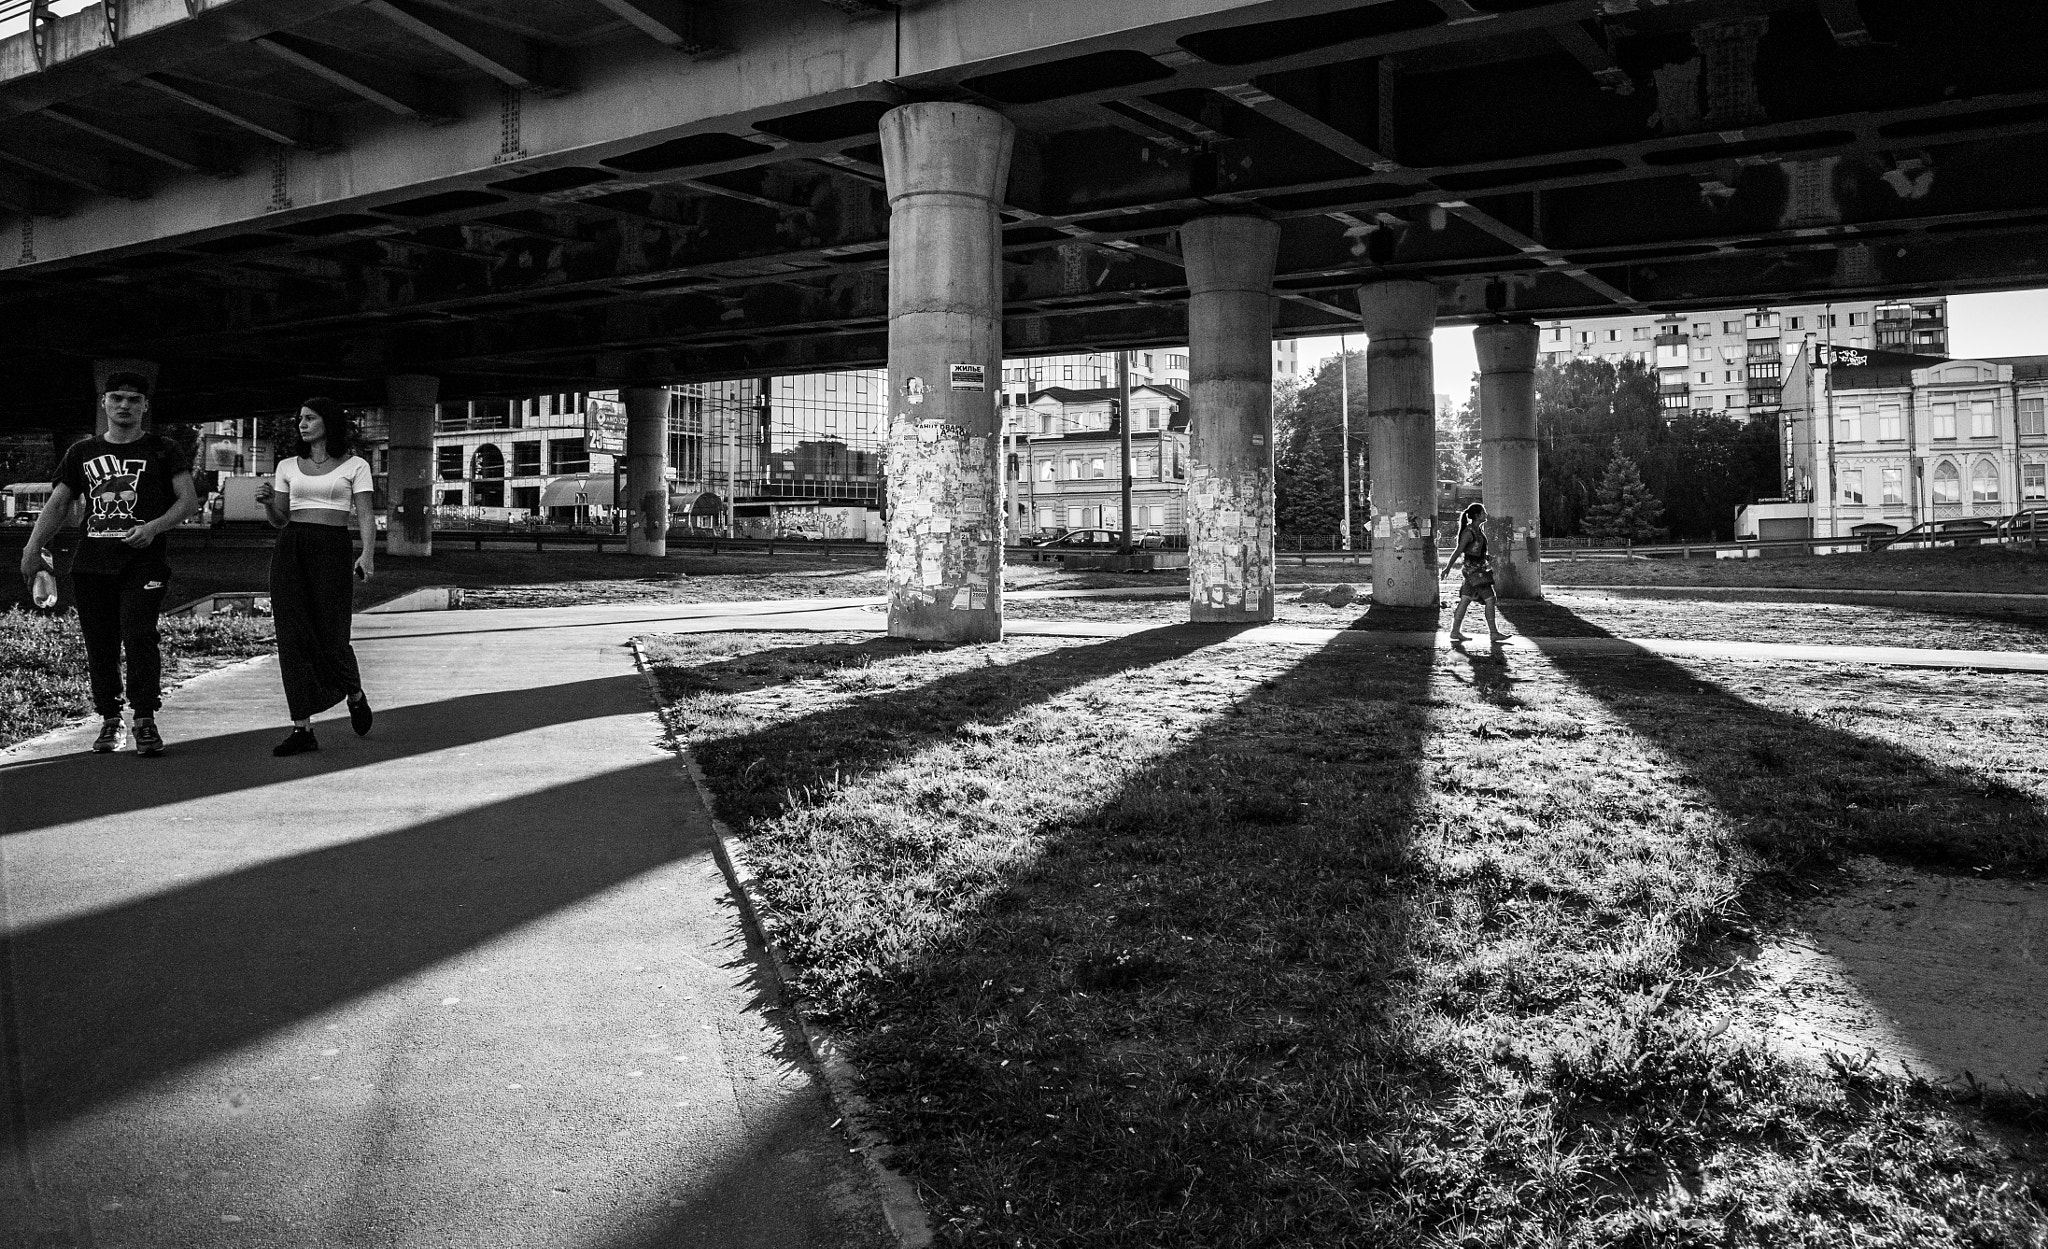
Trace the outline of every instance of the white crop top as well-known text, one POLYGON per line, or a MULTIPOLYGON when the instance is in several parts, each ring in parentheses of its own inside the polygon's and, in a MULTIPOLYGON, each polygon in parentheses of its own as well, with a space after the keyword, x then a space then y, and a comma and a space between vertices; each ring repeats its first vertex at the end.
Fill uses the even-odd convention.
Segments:
POLYGON ((290 510, 325 510, 346 513, 352 510, 354 494, 374 490, 371 468, 361 457, 348 456, 331 472, 316 476, 307 474, 300 469, 297 456, 280 461, 273 480, 274 490, 288 498, 290 510))

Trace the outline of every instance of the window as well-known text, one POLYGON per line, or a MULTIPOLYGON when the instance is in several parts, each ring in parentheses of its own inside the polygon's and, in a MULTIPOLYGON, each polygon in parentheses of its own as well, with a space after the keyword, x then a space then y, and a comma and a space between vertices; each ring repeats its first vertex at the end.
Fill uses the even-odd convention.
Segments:
POLYGON ((1146 523, 1152 527, 1162 527, 1165 523, 1165 517, 1166 509, 1164 505, 1150 505, 1145 509, 1146 523))
POLYGON ((1879 404, 1878 409, 1878 439, 1888 441, 1901 441, 1904 436, 1900 404, 1879 404))
POLYGON ((1707 322, 1692 323, 1690 330, 1690 335, 1698 337, 1710 337, 1713 332, 1712 324, 1707 322))
POLYGON ((1903 488, 1903 470, 1899 468, 1883 468, 1881 472, 1882 494, 1882 503, 1887 507, 1904 507, 1903 488))
POLYGON ((2044 398, 2024 398, 2019 401, 2019 433, 2023 436, 2041 436, 2048 433, 2048 417, 2044 417, 2044 398))
POLYGON ((1168 369, 1180 371, 1186 371, 1188 367, 1188 356, 1176 353, 1168 356, 1168 369))
POLYGON ((1068 459, 1067 464, 1067 471, 1066 476, 1068 480, 1079 480, 1082 476, 1082 461, 1078 459, 1068 459))
POLYGON ((1063 380, 1070 382, 1074 380, 1074 370, 1072 365, 1065 365, 1063 368, 1063 380))
POLYGON ((1997 433, 1995 417, 1995 402, 1990 399, 1972 399, 1970 403, 1972 436, 1980 438, 1995 437, 1997 433))
POLYGON ((1826 314, 1825 316, 1817 318, 1817 324, 1824 324, 1824 328, 1833 328, 1837 327, 1839 319, 1838 314, 1826 314))
POLYGON ((1953 463, 1944 461, 1936 467, 1933 482, 1933 502, 1937 505, 1955 505, 1961 503, 1961 480, 1959 471, 1953 463))
POLYGON ((1742 322, 1738 320, 1727 320, 1722 323, 1722 332, 1730 334, 1736 334, 1742 331, 1742 322))
POLYGON ((1632 337, 1638 340, 1644 339, 1651 336, 1649 329, 1646 327, 1638 326, 1634 327, 1632 337))
POLYGON ((1711 384, 1711 372, 1702 371, 1698 375, 1698 382, 1703 385, 1707 384, 1711 384))
POLYGON ((1058 511, 1054 508, 1047 507, 1039 509, 1037 513, 1039 529, 1052 529, 1058 527, 1058 511))
POLYGON ((1846 406, 1838 409, 1837 428, 1837 437, 1840 442, 1858 442, 1862 440, 1861 407, 1846 406))
POLYGON ((2037 463, 2022 464, 2021 473, 2021 488, 2023 501, 2031 502, 2048 501, 2048 463, 2037 463))
POLYGON ((1606 331, 1606 341, 1613 342, 1619 341, 1619 332, 1615 329, 1610 329, 1606 331))
POLYGON ((1066 511, 1066 527, 1070 529, 1081 529, 1084 525, 1084 509, 1079 507, 1068 507, 1066 511))
POLYGON ((459 446, 443 446, 436 449, 436 476, 442 480, 461 480, 463 473, 464 449, 459 446))
POLYGON ((1564 341, 1566 330, 1561 326, 1552 328, 1552 342, 1560 342, 1564 341))
POLYGON ((1860 506, 1864 503, 1863 482, 1863 471, 1859 469, 1851 469, 1840 472, 1841 500, 1844 505, 1860 506))
POLYGON ((1789 319, 1789 328, 1796 331, 1803 329, 1803 318, 1795 316, 1789 319))
POLYGON ((1713 348, 1706 346, 1692 346, 1691 351, 1691 358, 1696 361, 1706 361, 1713 359, 1713 348))
POLYGON ((1089 463, 1089 476, 1093 478, 1104 478, 1106 474, 1106 460, 1102 457, 1095 457, 1089 463))
POLYGON ((1039 461, 1038 470, 1038 480, 1042 481, 1051 482, 1056 480, 1056 466, 1055 461, 1049 459, 1039 461))
POLYGON ((1869 321, 1869 313, 1853 313, 1848 314, 1849 324, 1851 327, 1867 325, 1869 321))
POLYGON ((519 477, 539 476, 541 471, 541 445, 537 440, 513 442, 513 475, 519 477))
POLYGON ((1937 403, 1932 405, 1931 428, 1931 438, 1954 440, 1957 436, 1956 423, 1956 405, 1952 403, 1937 403))
POLYGON ((1055 416, 1049 412, 1041 412, 1039 416, 1039 433, 1049 435, 1055 433, 1055 416))
POLYGON ((1973 471, 1971 481, 1972 501, 1976 504, 1996 504, 1999 500, 1999 486, 1997 468, 1991 460, 1979 460, 1973 471))

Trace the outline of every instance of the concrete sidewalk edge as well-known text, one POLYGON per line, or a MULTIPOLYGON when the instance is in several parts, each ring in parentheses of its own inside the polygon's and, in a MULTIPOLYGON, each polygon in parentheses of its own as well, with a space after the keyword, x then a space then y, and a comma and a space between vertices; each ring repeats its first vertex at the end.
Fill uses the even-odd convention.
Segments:
POLYGON ((682 764, 707 813, 713 833, 713 854, 732 892, 744 925, 765 956, 779 1002, 780 1012, 799 1035, 823 1081, 842 1128, 863 1160, 886 1222, 901 1249, 928 1249, 934 1242, 929 1216, 911 1180, 887 1164, 893 1146, 867 1123, 873 1109, 859 1089, 860 1077, 836 1038, 816 1026, 793 1003, 788 992, 789 971, 760 916, 752 891, 756 874, 719 813, 718 804, 686 742, 677 733, 645 654, 637 639, 630 643, 634 658, 661 721, 665 742, 682 764))

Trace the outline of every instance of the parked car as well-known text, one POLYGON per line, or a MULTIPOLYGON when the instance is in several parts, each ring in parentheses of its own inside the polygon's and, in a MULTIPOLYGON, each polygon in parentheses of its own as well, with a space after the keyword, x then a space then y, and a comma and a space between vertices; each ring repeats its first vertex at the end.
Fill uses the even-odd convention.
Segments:
POLYGON ((775 536, 776 541, 794 540, 803 541, 823 541, 823 534, 816 530, 793 527, 780 530, 775 536))
POLYGON ((1952 518, 1921 522, 1893 536, 1873 541, 1871 549, 1875 550, 1904 545, 1922 547, 1975 545, 1988 538, 2000 536, 2000 524, 1994 520, 1979 518, 1952 518))
POLYGON ((1039 544, 1047 549, 1064 550, 1076 549, 1089 550, 1112 550, 1120 547, 1122 540, 1121 532, 1113 529, 1089 528, 1073 530, 1039 544))
POLYGON ((2002 537, 2026 539, 2038 533, 2041 537, 2048 537, 2048 508, 2036 507, 2024 509, 2003 521, 1999 526, 2002 537))

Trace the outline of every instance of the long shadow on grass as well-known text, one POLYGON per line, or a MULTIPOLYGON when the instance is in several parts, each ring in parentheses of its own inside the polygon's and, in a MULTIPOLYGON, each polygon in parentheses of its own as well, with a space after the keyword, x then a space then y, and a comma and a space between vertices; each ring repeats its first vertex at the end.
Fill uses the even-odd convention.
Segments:
POLYGON ((774 918, 809 1000, 847 1033, 901 1164, 933 1190, 939 1217, 995 1243, 1128 1244, 1346 1243, 1406 1221, 1384 1192, 1402 1163, 1387 1141, 1407 1099, 1426 1098, 1440 1073, 1418 1069, 1389 1018, 1414 976, 1410 925, 1421 878, 1411 851, 1434 656, 1429 648, 1231 648, 1180 663, 1215 632, 1157 631, 934 682, 696 748, 728 818, 741 825, 765 870, 774 918), (948 797, 908 792, 894 817, 835 801, 925 744, 942 748, 973 722, 994 728, 992 751, 948 797), (889 906, 925 907, 934 895, 902 880, 969 847, 988 846, 991 869, 933 883, 953 915, 926 944, 903 948, 889 906), (1168 714, 1185 681, 1207 686, 1197 729, 1177 742, 1145 728, 1168 714), (1135 686, 1105 684, 1106 703, 1074 687, 1134 667, 1135 686), (998 791, 1022 798, 994 817, 985 800, 998 791), (875 927, 856 932, 845 916, 865 909, 875 927), (830 949, 818 932, 837 926, 844 944, 830 949))
MULTIPOLYGON (((1768 866, 1787 872, 1825 866, 1855 853, 1949 870, 1978 869, 2025 876, 2048 872, 2048 811, 2024 792, 1935 762, 1895 745, 1756 704, 1664 657, 1635 648, 1625 655, 1549 654, 1552 665, 1670 759, 1684 779, 1705 792, 1768 866)), ((1871 1000, 1925 1056, 1950 1065, 1971 1057, 1956 1046, 1956 1011, 1975 1011, 1980 1030, 2002 1032, 2006 1052, 2034 1048, 2019 1034, 2032 1032, 2033 1019, 1992 1002, 1957 1002, 1957 969, 1921 936, 1917 954, 1896 958, 1865 944, 1822 944, 1841 960, 1871 1000)), ((1544 635, 1600 636, 1604 632, 1554 604, 1514 604, 1506 611, 1540 650, 1544 635)), ((2013 940, 2023 941, 2017 916, 2013 940)))
MULTIPOLYGON (((1757 705, 1668 659, 1632 645, 1625 655, 1592 655, 1561 649, 1545 651, 1550 663, 1667 755, 1742 828, 1748 841, 1774 865, 1790 869, 1831 862, 1845 854, 1866 853, 1951 869, 1993 868, 2026 875, 2048 871, 2048 812, 2023 792, 1940 764, 1889 743, 1757 705)), ((1629 644, 1562 607, 1545 603, 1504 604, 1504 612, 1540 651, 1548 637, 1602 637, 1629 644)))

